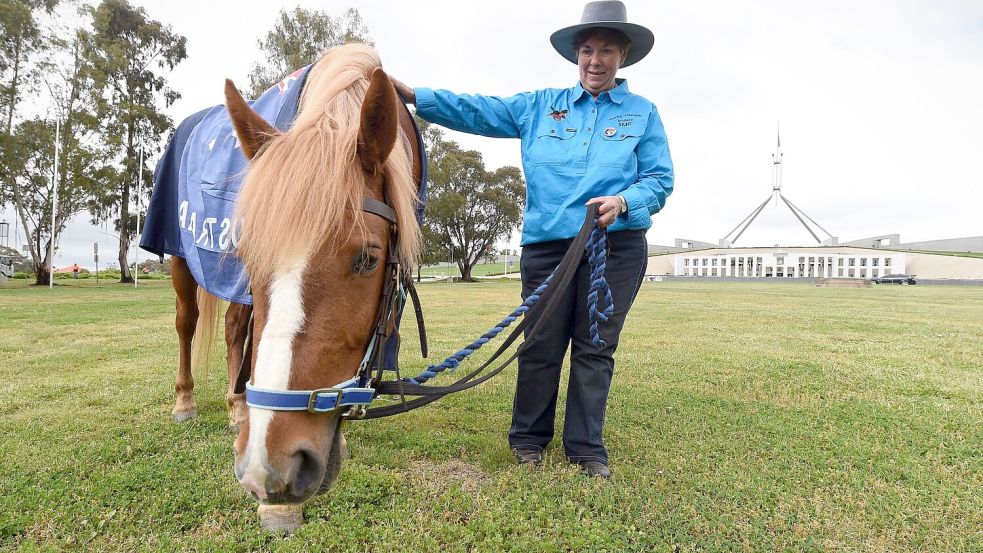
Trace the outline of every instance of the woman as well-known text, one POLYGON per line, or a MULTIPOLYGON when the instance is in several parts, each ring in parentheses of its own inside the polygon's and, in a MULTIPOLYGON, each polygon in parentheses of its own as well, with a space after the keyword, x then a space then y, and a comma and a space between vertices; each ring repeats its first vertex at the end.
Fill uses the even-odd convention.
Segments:
POLYGON ((606 345, 599 349, 591 342, 586 295, 590 286, 590 268, 584 258, 560 306, 539 335, 535 345, 520 356, 509 443, 519 463, 539 465, 543 451, 552 438, 561 366, 568 344, 572 350, 563 438, 566 456, 592 476, 609 478, 608 456, 602 437, 605 409, 614 367, 613 357, 626 316, 640 286, 647 259, 646 231, 651 225, 651 215, 661 210, 673 186, 673 171, 664 129, 654 104, 628 90, 627 81, 615 78, 618 70, 642 59, 650 51, 655 38, 647 28, 627 22, 626 10, 622 2, 609 0, 587 3, 580 24, 561 29, 551 36, 552 45, 563 57, 579 66, 579 83, 568 89, 545 89, 504 98, 409 87, 395 80, 396 89, 406 102, 416 104, 419 117, 455 130, 493 137, 520 138, 527 193, 522 238, 521 274, 523 299, 531 293, 556 266, 581 226, 588 205, 598 204, 600 225, 608 228, 609 247, 606 274, 614 298, 615 314, 599 328, 606 345))

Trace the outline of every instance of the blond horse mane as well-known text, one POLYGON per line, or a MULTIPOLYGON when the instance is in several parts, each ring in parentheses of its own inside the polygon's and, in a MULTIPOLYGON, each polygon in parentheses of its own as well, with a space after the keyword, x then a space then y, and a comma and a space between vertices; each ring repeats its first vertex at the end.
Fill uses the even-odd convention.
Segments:
MULTIPOLYGON (((330 49, 317 62, 309 73, 294 126, 287 132, 270 140, 262 154, 253 160, 242 186, 236 209, 236 219, 242 222, 238 254, 245 261, 252 279, 268 279, 278 271, 310 255, 326 242, 342 242, 338 239, 363 228, 362 198, 366 195, 365 177, 356 154, 361 108, 373 70, 382 64, 374 47, 362 44, 348 44, 330 49)), ((407 137, 400 131, 398 141, 385 164, 387 196, 397 214, 400 240, 398 254, 404 267, 411 267, 418 255, 420 235, 416 217, 417 191, 407 137)))

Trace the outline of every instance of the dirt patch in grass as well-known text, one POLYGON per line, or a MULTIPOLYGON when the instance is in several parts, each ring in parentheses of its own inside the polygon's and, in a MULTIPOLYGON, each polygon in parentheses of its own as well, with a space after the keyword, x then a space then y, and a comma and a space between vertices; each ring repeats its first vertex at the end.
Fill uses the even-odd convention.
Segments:
POLYGON ((414 460, 407 465, 410 477, 414 484, 436 491, 445 490, 453 486, 457 486, 466 493, 475 493, 483 486, 489 483, 491 479, 479 466, 457 459, 449 459, 437 462, 430 460, 414 460))

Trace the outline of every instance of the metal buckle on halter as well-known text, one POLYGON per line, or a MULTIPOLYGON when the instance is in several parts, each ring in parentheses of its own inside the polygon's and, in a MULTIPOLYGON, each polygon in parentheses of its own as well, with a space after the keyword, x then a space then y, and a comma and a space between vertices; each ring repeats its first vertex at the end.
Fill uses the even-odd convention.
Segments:
POLYGON ((308 403, 307 411, 312 414, 321 413, 330 413, 339 410, 341 406, 344 389, 340 388, 323 388, 312 391, 308 403), (335 408, 327 411, 315 411, 315 405, 319 394, 337 393, 335 408))
POLYGON ((360 420, 364 418, 366 414, 367 410, 365 405, 352 405, 348 411, 341 414, 342 418, 354 420, 360 420))

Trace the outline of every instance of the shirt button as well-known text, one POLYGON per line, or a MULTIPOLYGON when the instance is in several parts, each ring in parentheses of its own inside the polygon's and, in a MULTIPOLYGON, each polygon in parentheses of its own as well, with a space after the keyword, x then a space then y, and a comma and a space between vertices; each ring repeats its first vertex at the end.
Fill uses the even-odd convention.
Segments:
POLYGON ((595 113, 595 111, 597 110, 593 109, 592 108, 591 113, 595 113))
POLYGON ((587 129, 588 132, 591 132, 592 130, 591 126, 590 128, 589 126, 587 129))
POLYGON ((555 134, 556 131, 552 129, 550 130, 551 134, 555 134))
POLYGON ((586 146, 588 145, 588 142, 583 142, 583 145, 586 146))

